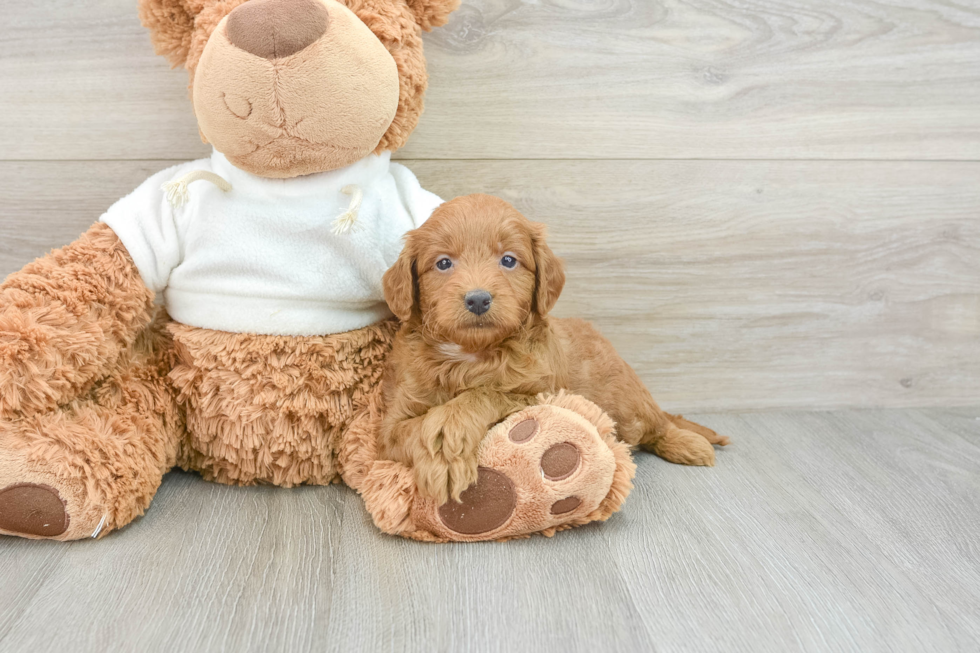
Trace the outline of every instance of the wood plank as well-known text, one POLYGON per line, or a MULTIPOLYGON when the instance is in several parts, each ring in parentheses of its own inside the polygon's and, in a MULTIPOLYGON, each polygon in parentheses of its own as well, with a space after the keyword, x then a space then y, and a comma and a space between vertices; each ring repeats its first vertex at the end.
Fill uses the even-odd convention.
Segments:
POLYGON ((639 614, 648 607, 634 603, 616 561, 611 557, 604 526, 592 525, 548 539, 541 537, 504 543, 430 545, 406 542, 390 536, 379 536, 356 493, 348 492, 343 538, 333 592, 334 609, 325 636, 335 651, 596 651, 600 650, 641 651, 659 650, 639 614))
POLYGON ((28 600, 4 602, 0 608, 0 648, 7 650, 53 650, 92 651, 121 650, 161 651, 188 650, 213 651, 324 651, 313 624, 325 621, 331 610, 331 581, 341 533, 342 494, 339 488, 236 488, 206 483, 195 475, 175 473, 168 475, 147 516, 105 540, 62 543, 0 538, 0 570, 5 584, 16 579, 18 597, 29 596, 28 600), (48 558, 57 555, 59 561, 52 566, 48 558))
MULTIPOLYGON (((816 4, 802 0, 763 4, 747 0, 700 0, 658 3, 637 1, 516 3, 505 0, 466 0, 448 26, 425 37, 431 77, 425 117, 402 157, 412 158, 768 158, 980 159, 980 9, 974 4, 927 0, 848 0, 816 4)), ((131 0, 102 0, 97 4, 50 0, 43 3, 19 2, 6 6, 0 34, 0 157, 7 159, 194 159, 203 152, 185 90, 186 74, 154 56, 131 0)))
POLYGON ((950 411, 881 410, 829 413, 705 414, 692 417, 734 437, 712 469, 676 466, 640 453, 636 488, 621 512, 604 524, 503 544, 425 545, 382 535, 372 525, 355 493, 341 486, 284 489, 219 487, 187 473, 169 474, 146 517, 102 540, 68 544, 0 538, 0 649, 6 650, 293 651, 421 650, 574 652, 581 651, 817 651, 972 650, 980 634, 980 505, 974 500, 980 488, 980 409, 950 411))
POLYGON ((980 535, 980 509, 975 499, 980 487, 980 446, 966 446, 905 411, 864 411, 839 413, 786 413, 706 416, 702 421, 734 437, 734 444, 719 453, 718 466, 706 473, 667 464, 650 456, 639 457, 638 486, 613 529, 604 530, 634 601, 647 607, 640 614, 659 651, 826 651, 971 650, 980 636, 980 572, 975 547, 980 535))
POLYGON ((209 150, 200 142, 192 107, 188 99, 186 71, 169 70, 166 60, 155 56, 146 31, 140 25, 134 0, 102 0, 92 3, 79 3, 68 0, 53 0, 42 3, 5 3, 0 32, 0 155, 4 159, 79 159, 198 158, 209 150))
POLYGON ((980 407, 974 406, 963 406, 958 408, 952 407, 936 407, 919 409, 916 413, 939 424, 948 431, 958 435, 969 443, 980 445, 980 407))
MULTIPOLYGON (((568 284, 555 313, 593 320, 641 375, 663 405, 675 409, 738 410, 777 407, 952 405, 975 402, 980 393, 980 212, 980 164, 848 162, 459 162, 417 161, 410 164, 425 186, 445 197, 473 191, 493 192, 514 202, 527 216, 550 224, 552 245, 569 266, 568 284)), ((109 204, 169 161, 84 163, 48 162, 0 163, 0 276, 84 231, 109 204)))

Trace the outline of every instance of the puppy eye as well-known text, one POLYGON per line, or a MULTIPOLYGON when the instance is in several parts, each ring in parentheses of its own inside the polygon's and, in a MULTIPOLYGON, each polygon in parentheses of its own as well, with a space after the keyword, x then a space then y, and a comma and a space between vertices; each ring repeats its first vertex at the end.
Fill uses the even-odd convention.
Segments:
POLYGON ((441 271, 445 271, 449 269, 453 266, 452 259, 445 257, 438 260, 435 265, 436 268, 441 271))
POLYGON ((506 255, 501 258, 500 263, 503 267, 509 269, 513 269, 518 263, 517 259, 513 256, 509 255, 506 255))

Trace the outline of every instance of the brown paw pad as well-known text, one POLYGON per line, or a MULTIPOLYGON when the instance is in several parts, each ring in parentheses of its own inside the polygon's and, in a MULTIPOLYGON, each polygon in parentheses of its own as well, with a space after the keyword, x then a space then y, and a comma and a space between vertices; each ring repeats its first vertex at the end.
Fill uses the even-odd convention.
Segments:
POLYGON ((567 442, 562 442, 547 449, 542 456, 540 465, 543 474, 548 480, 557 481, 567 478, 578 468, 581 458, 578 448, 567 442))
POLYGON ((534 419, 526 419, 514 426, 509 433, 509 439, 516 443, 523 443, 529 441, 537 432, 539 428, 539 423, 534 419))
POLYGON ((574 510, 583 502, 577 496, 571 496, 555 502, 551 507, 550 512, 555 515, 565 514, 574 510))
POLYGON ((65 509, 65 505, 56 489, 46 485, 29 483, 20 483, 0 490, 0 529, 14 533, 45 537, 54 537, 67 531, 70 519, 65 509))
POLYGON ((485 467, 480 467, 478 471, 478 480, 461 494, 459 502, 449 501, 438 509, 439 517, 445 526, 458 533, 468 535, 476 535, 492 531, 504 525, 514 512, 517 502, 517 496, 514 484, 508 477, 501 473, 485 467))

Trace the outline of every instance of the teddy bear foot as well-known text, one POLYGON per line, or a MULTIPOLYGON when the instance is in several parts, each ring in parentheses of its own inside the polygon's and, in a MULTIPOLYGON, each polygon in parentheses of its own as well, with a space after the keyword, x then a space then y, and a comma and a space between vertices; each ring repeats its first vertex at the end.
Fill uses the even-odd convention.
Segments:
POLYGON ((55 537, 64 533, 70 525, 70 518, 66 509, 65 503, 56 489, 45 484, 29 483, 19 483, 0 489, 0 532, 25 537, 55 537))
POLYGON ((66 541, 98 536, 105 522, 105 513, 92 506, 82 480, 63 479, 27 463, 26 453, 15 446, 14 438, 0 437, 0 534, 32 539, 52 539, 66 541))
POLYGON ((478 481, 463 493, 459 502, 451 501, 438 507, 433 500, 419 497, 412 508, 413 522, 439 539, 458 541, 501 540, 541 533, 549 536, 562 529, 607 518, 618 509, 629 490, 634 469, 627 447, 613 438, 613 423, 597 406, 578 396, 560 394, 510 416, 491 430, 481 444, 478 456, 480 466, 478 481))
POLYGON ((377 461, 365 475, 360 491, 377 526, 386 532, 426 541, 464 541, 505 540, 540 533, 549 536, 560 530, 587 523, 604 520, 619 509, 629 492, 635 469, 628 446, 615 440, 613 421, 597 407, 580 396, 562 394, 539 398, 540 403, 513 414, 488 432, 478 452, 478 481, 462 493, 459 501, 438 505, 435 500, 420 495, 414 485, 410 468, 391 461, 377 461))

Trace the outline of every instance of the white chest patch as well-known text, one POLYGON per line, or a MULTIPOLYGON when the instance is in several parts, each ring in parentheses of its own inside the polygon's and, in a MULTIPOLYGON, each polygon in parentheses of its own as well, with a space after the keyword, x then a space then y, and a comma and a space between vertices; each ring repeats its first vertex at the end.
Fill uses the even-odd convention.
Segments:
POLYGON ((464 352, 459 344, 448 342, 438 344, 437 349, 447 360, 455 362, 476 362, 480 359, 476 354, 464 352))

